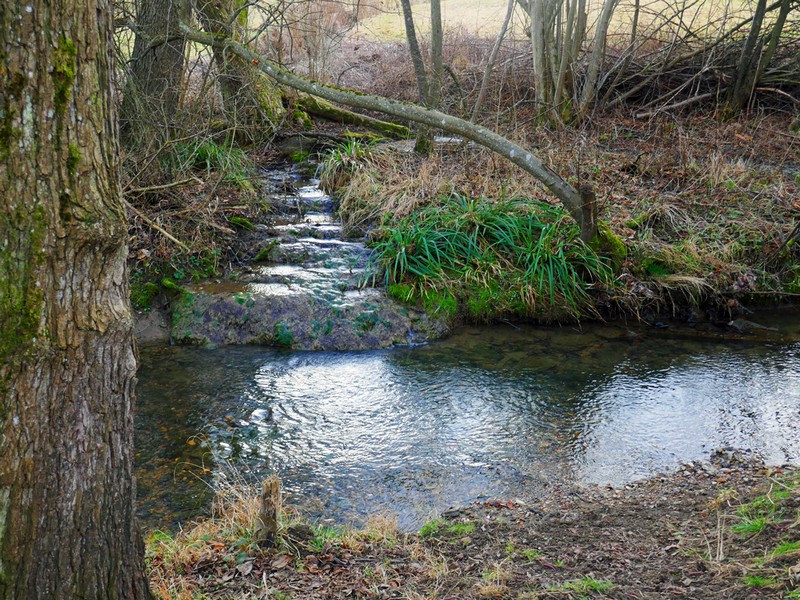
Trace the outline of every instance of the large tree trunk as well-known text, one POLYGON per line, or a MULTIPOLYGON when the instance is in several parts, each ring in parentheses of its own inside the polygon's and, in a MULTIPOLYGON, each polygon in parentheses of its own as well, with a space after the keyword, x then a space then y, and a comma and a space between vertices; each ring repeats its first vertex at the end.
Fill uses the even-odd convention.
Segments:
POLYGON ((190 40, 211 46, 217 45, 237 54, 250 61, 257 63, 262 71, 282 84, 312 95, 350 106, 380 112, 451 133, 473 141, 503 156, 536 178, 559 199, 581 228, 581 238, 588 243, 597 233, 597 229, 590 216, 597 211, 593 194, 581 193, 544 164, 527 149, 484 127, 438 111, 381 97, 329 86, 305 79, 260 56, 233 40, 220 38, 194 30, 184 24, 181 29, 190 40))
MULTIPOLYGON (((281 119, 283 112, 280 90, 273 81, 263 76, 257 68, 237 55, 215 48, 213 52, 228 125, 251 142, 260 142, 272 135, 276 123, 281 119)), ((200 0, 196 6, 198 16, 205 30, 212 34, 230 37, 243 44, 246 40, 247 6, 243 0, 200 0)))
POLYGON ((184 71, 185 40, 178 30, 179 22, 188 20, 190 13, 189 0, 137 0, 136 33, 127 84, 125 88, 121 113, 121 121, 126 144, 140 146, 154 140, 165 141, 174 127, 179 104, 184 71))
POLYGON ((149 598, 134 505, 132 405, 136 366, 126 270, 127 228, 118 185, 118 146, 111 87, 112 65, 111 13, 108 0, 28 0, 0 5, 0 69, 6 82, 0 93, 0 345, 0 599, 149 598))

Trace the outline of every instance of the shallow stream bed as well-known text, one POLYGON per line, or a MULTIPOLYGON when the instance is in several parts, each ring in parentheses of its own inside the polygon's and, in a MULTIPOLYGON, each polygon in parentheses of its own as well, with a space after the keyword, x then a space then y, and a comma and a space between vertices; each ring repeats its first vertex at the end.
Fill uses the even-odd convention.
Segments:
POLYGON ((447 339, 426 345, 360 352, 291 352, 261 347, 192 348, 188 347, 144 348, 141 353, 136 416, 138 481, 141 512, 147 527, 168 527, 207 511, 213 485, 235 472, 246 481, 257 481, 273 471, 281 476, 290 503, 309 516, 326 521, 359 523, 368 513, 396 513, 402 527, 415 528, 438 511, 484 498, 535 498, 554 486, 577 484, 618 484, 674 469, 683 462, 707 458, 712 450, 724 447, 748 449, 773 464, 800 463, 800 312, 785 311, 757 318, 782 332, 771 342, 683 336, 649 328, 589 325, 555 328, 527 326, 464 327, 447 339))

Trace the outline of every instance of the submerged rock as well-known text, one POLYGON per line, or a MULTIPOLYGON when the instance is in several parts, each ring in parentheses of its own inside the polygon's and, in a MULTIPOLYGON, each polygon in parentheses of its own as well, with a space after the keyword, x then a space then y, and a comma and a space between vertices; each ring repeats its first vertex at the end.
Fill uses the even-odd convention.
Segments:
POLYGON ((300 350, 354 350, 377 349, 399 344, 421 343, 445 335, 449 329, 446 320, 432 318, 423 311, 399 305, 379 290, 372 289, 343 291, 335 296, 311 293, 307 290, 284 283, 244 284, 241 290, 232 293, 229 289, 216 291, 210 286, 195 288, 179 300, 173 311, 172 341, 181 344, 252 344, 275 345, 300 350))

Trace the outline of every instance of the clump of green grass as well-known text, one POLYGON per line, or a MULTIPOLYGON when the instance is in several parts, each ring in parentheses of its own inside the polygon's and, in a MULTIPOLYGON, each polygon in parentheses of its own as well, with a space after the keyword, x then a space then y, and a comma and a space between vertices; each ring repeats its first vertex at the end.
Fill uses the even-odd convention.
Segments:
POLYGON ((420 537, 424 538, 443 537, 462 537, 468 535, 474 531, 475 525, 472 523, 451 523, 439 518, 435 518, 425 523, 419 532, 420 537))
POLYGON ((529 563, 534 562, 534 560, 542 556, 542 552, 532 549, 525 549, 520 552, 526 559, 529 563))
POLYGON ((328 544, 340 541, 345 536, 343 532, 335 528, 323 525, 320 525, 313 527, 314 537, 307 541, 308 548, 314 552, 321 552, 325 547, 328 544))
POLYGON ((764 577, 759 575, 752 575, 744 577, 744 582, 748 587, 759 588, 757 589, 766 588, 777 584, 777 580, 773 578, 764 577))
POLYGON ((186 143, 176 145, 170 159, 177 166, 188 167, 197 171, 218 172, 224 174, 222 180, 243 189, 253 191, 253 186, 250 180, 254 171, 254 166, 252 161, 242 149, 228 143, 219 143, 209 138, 198 138, 186 143))
POLYGON ((791 572, 785 567, 794 563, 800 550, 800 539, 788 538, 781 534, 792 533, 797 523, 797 492, 800 480, 795 472, 787 476, 773 479, 773 484, 768 492, 736 507, 735 512, 735 520, 730 529, 741 536, 736 540, 747 552, 751 558, 745 565, 747 569, 740 580, 742 586, 755 589, 783 590, 782 598, 800 598, 800 593, 791 572))
POLYGON ((773 554, 775 556, 779 556, 790 553, 795 551, 800 550, 800 541, 792 541, 790 542, 785 542, 780 544, 774 549, 773 554))
POLYGON ((589 576, 587 576, 580 579, 566 582, 555 587, 560 590, 575 592, 581 594, 605 594, 613 588, 613 583, 606 580, 598 580, 589 576))
POLYGON ((374 144, 356 139, 349 139, 328 152, 321 165, 320 187, 331 192, 345 186, 354 173, 368 166, 368 158, 376 151, 374 144))
POLYGON ((738 523, 733 526, 732 530, 737 533, 747 535, 754 535, 762 532, 766 527, 768 523, 767 517, 763 516, 752 517, 746 516, 738 523))
POLYGON ((750 502, 739 506, 735 512, 740 521, 732 526, 732 530, 737 533, 747 535, 755 535, 761 533, 769 525, 774 522, 782 501, 787 499, 792 493, 788 490, 774 490, 771 494, 759 496, 750 502))
POLYGON ((393 225, 386 226, 374 249, 373 273, 383 272, 384 281, 395 296, 403 296, 410 301, 438 300, 452 298, 474 320, 489 320, 504 315, 541 318, 549 320, 578 317, 594 311, 590 289, 612 285, 612 272, 607 262, 579 239, 577 226, 569 219, 562 208, 541 202, 518 199, 495 203, 485 200, 456 195, 445 199, 440 205, 430 205, 393 225))

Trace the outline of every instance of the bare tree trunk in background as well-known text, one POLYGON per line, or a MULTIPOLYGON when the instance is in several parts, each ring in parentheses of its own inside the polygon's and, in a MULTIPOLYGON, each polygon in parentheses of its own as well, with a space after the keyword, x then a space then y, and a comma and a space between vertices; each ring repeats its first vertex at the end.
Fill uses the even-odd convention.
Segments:
MULTIPOLYGON (((518 0, 518 4, 528 13, 531 24, 530 33, 534 78, 534 96, 541 111, 549 120, 564 122, 572 120, 576 111, 576 103, 574 86, 575 74, 579 67, 579 56, 586 37, 586 0, 518 0)), ((605 30, 602 34, 602 43, 605 44, 605 30)), ((613 3, 617 0, 606 0, 613 3)))
POLYGON ((537 104, 543 109, 549 109, 551 104, 552 92, 549 82, 550 78, 547 56, 548 50, 546 34, 546 27, 545 0, 530 0, 528 4, 528 11, 530 19, 530 35, 533 65, 534 93, 537 104))
POLYGON ((400 0, 401 7, 403 12, 406 37, 409 47, 409 52, 411 57, 418 86, 418 95, 420 104, 425 104, 429 96, 428 85, 428 78, 424 61, 417 37, 410 0, 400 0))
POLYGON ((134 508, 133 445, 133 404, 136 363, 127 274, 127 221, 119 190, 117 127, 111 86, 113 62, 111 9, 108 0, 30 0, 0 4, 0 69, 6 81, 0 95, 0 333, 0 599, 149 599, 150 595, 144 573, 143 549, 134 508))
POLYGON ((473 141, 503 156, 533 176, 557 197, 581 228, 581 238, 589 243, 598 233, 593 217, 597 213, 594 195, 588 187, 578 191, 561 177, 542 163, 531 151, 484 127, 439 111, 381 97, 334 87, 307 80, 253 52, 232 40, 224 39, 194 30, 184 24, 182 28, 188 39, 206 45, 226 48, 250 61, 257 61, 260 70, 281 84, 330 101, 364 109, 377 111, 451 133, 473 141))
POLYGON ((427 105, 431 108, 437 108, 441 107, 443 77, 444 70, 443 65, 443 27, 440 0, 431 0, 431 76, 429 86, 429 96, 427 100, 427 105))
POLYGON ((579 121, 585 118, 596 99, 599 76, 604 61, 608 29, 619 0, 605 0, 596 27, 593 49, 588 63, 586 77, 575 115, 576 120, 579 121))
POLYGON ((755 84, 755 77, 759 69, 758 65, 763 44, 760 37, 767 6, 767 0, 758 0, 751 25, 750 31, 743 47, 737 66, 735 75, 736 79, 734 84, 728 92, 727 108, 728 112, 738 112, 748 103, 755 84))
MULTIPOLYGON (((228 125, 250 142, 263 141, 273 134, 274 127, 282 117, 283 109, 280 90, 273 81, 263 76, 257 68, 240 57, 214 48, 213 53, 215 63, 219 74, 218 79, 223 97, 224 109, 228 125)), ((247 5, 244 0, 199 0, 196 6, 198 17, 204 29, 209 33, 229 37, 246 45, 247 15, 247 5)))
POLYGON ((508 0, 507 10, 500 30, 487 60, 487 64, 484 72, 480 89, 471 116, 471 122, 476 122, 478 116, 485 100, 488 88, 488 81, 494 68, 495 62, 505 36, 516 5, 516 0, 508 0))
POLYGON ((779 9, 779 13, 769 35, 769 42, 761 57, 758 67, 754 82, 755 84, 759 83, 777 50, 786 20, 790 11, 793 0, 781 0, 779 9))
MULTIPOLYGON (((431 18, 431 38, 430 75, 427 80, 427 96, 423 104, 430 108, 439 108, 441 104, 441 94, 443 82, 443 30, 440 0, 431 0, 430 10, 431 18)), ((414 150, 418 155, 427 156, 433 151, 434 130, 423 125, 417 133, 414 150)))
POLYGON ((601 109, 606 106, 610 98, 624 74, 626 73, 634 54, 636 48, 639 20, 641 8, 641 0, 634 0, 634 12, 632 21, 630 39, 628 47, 625 52, 625 56, 622 62, 617 68, 617 74, 599 103, 601 109))
POLYGON ((174 125, 179 104, 184 72, 185 41, 178 31, 179 22, 188 20, 190 13, 189 0, 139 0, 137 4, 137 27, 127 83, 125 87, 120 117, 126 143, 135 146, 142 146, 154 139, 162 141, 168 138, 174 125))
MULTIPOLYGON (((432 101, 437 101, 441 96, 441 86, 443 69, 442 60, 442 32, 441 13, 439 0, 432 0, 431 7, 432 24, 431 45, 432 64, 430 78, 427 70, 417 37, 410 0, 400 0, 401 7, 403 12, 406 36, 418 86, 419 103, 430 107, 432 101), (438 68, 438 81, 436 76, 438 68)), ((415 141, 415 152, 424 156, 429 155, 433 147, 433 132, 429 127, 421 126, 417 133, 415 141)))

